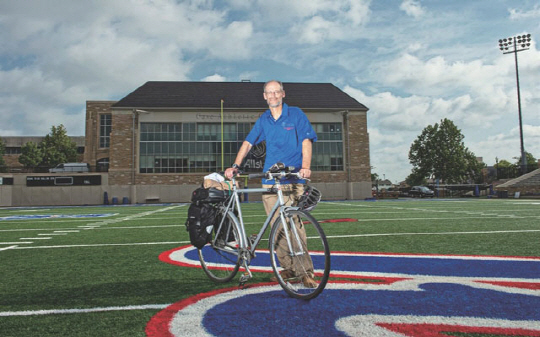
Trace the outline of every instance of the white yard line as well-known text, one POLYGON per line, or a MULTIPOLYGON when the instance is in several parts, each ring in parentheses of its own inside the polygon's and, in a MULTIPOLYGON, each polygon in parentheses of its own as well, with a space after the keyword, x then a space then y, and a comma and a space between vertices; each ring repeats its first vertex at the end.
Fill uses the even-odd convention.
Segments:
MULTIPOLYGON (((105 227, 100 229, 140 229, 157 228, 180 227, 184 227, 183 220, 181 224, 167 225, 155 225, 133 226, 111 227, 105 227)), ((33 229, 14 229, 0 230, 0 232, 6 232, 29 231, 40 231, 53 230, 54 232, 63 233, 63 232, 70 233, 75 233, 80 232, 80 229, 50 229, 37 228, 33 229)))
POLYGON ((53 238, 51 237, 36 237, 32 238, 20 238, 20 240, 45 240, 53 238))
POLYGON ((15 245, 11 245, 13 246, 4 247, 0 248, 0 251, 5 250, 13 249, 19 246, 15 245))
POLYGON ((22 311, 14 311, 0 312, 0 317, 27 316, 49 315, 56 314, 71 314, 92 313, 97 312, 118 311, 141 310, 149 310, 164 309, 171 304, 150 304, 148 305, 142 305, 124 306, 102 307, 82 309, 56 309, 44 310, 22 311))
MULTIPOLYGON (((115 219, 100 220, 100 221, 84 225, 77 226, 83 230, 89 230, 94 229, 101 228, 102 225, 107 225, 131 220, 140 218, 157 213, 167 211, 175 208, 182 207, 182 205, 169 206, 171 207, 160 208, 155 210, 143 212, 119 218, 115 219)), ((29 238, 19 238, 19 240, 45 240, 52 239, 53 236, 59 236, 66 235, 69 233, 77 233, 81 230, 66 230, 62 231, 58 230, 49 234, 45 233, 41 233, 35 234, 39 237, 29 238)), ((0 249, 0 251, 4 250, 13 249, 21 249, 17 245, 13 245, 8 247, 0 249)), ((72 247, 70 246, 47 246, 48 248, 67 247, 72 247)), ((151 244, 165 244, 163 243, 141 243, 146 245, 151 244)), ((28 248, 46 248, 44 247, 25 247, 28 248)), ((124 245, 135 245, 133 244, 121 244, 124 245)), ((93 246, 91 245, 81 245, 84 246, 93 246)), ((25 242, 29 244, 34 242, 25 242)), ((7 230, 10 231, 17 231, 15 230, 7 230)))
POLYGON ((414 233, 383 233, 371 234, 341 235, 327 236, 327 238, 340 238, 363 237, 386 236, 401 236, 408 235, 412 236, 419 235, 456 235, 479 234, 500 234, 517 233, 540 232, 540 230, 507 230, 505 231, 478 231, 456 232, 436 232, 414 233))
MULTIPOLYGON (((478 231, 456 232, 442 232, 408 233, 385 233, 361 234, 335 235, 327 236, 328 239, 339 239, 344 238, 365 237, 390 236, 409 236, 432 235, 459 235, 482 234, 497 234, 520 233, 540 232, 540 228, 539 230, 517 230, 495 231, 478 231)), ((151 242, 104 244, 94 244, 72 245, 42 246, 18 247, 13 249, 44 249, 67 248, 92 247, 121 246, 158 245, 163 245, 178 244, 182 245, 191 243, 188 241, 171 241, 167 242, 151 242)))
POLYGON ((189 244, 189 241, 174 241, 170 242, 155 242, 133 243, 109 244, 93 244, 71 245, 65 245, 45 246, 41 246, 19 247, 13 249, 46 249, 67 248, 71 248, 92 247, 96 247, 119 246, 133 246, 156 245, 166 245, 177 244, 182 245, 189 244))

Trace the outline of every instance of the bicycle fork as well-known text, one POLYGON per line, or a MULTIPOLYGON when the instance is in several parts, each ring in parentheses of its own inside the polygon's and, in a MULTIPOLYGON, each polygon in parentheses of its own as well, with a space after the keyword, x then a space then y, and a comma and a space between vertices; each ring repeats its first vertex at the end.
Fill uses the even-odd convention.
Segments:
POLYGON ((285 217, 283 213, 280 213, 280 215, 286 240, 291 257, 300 256, 305 254, 302 243, 300 239, 300 236, 296 227, 296 225, 292 216, 285 217), (293 248, 291 237, 289 234, 289 230, 289 226, 293 237, 292 239, 296 240, 296 246, 300 249, 296 252, 293 248))

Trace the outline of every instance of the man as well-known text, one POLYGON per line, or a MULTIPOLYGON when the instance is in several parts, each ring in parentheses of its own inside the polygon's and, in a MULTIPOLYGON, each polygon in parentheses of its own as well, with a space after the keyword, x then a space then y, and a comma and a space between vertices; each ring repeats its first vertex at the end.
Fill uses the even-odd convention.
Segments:
MULTIPOLYGON (((310 178, 311 174, 312 143, 318 140, 315 131, 303 111, 297 107, 290 107, 282 101, 285 95, 282 83, 274 79, 264 84, 263 91, 263 96, 269 107, 257 121, 243 143, 232 166, 225 171, 225 176, 230 179, 234 175, 253 146, 266 140, 266 156, 263 171, 266 172, 274 164, 280 162, 288 166, 294 166, 302 178, 310 178)), ((281 274, 284 279, 295 278, 300 278, 306 287, 318 287, 313 277, 313 270, 311 258, 307 255, 305 263, 311 266, 310 270, 306 271, 295 270, 294 266, 290 260, 286 243, 279 245, 277 251, 280 264, 284 269, 281 274)), ((290 197, 285 199, 287 205, 292 204, 302 193, 305 180, 289 179, 282 181, 282 191, 290 197)), ((263 194, 263 201, 266 212, 270 212, 277 199, 277 194, 263 194)), ((274 180, 263 179, 263 188, 269 188, 273 186, 274 180)), ((299 226, 298 230, 301 232, 301 236, 305 238, 304 228, 299 226)))

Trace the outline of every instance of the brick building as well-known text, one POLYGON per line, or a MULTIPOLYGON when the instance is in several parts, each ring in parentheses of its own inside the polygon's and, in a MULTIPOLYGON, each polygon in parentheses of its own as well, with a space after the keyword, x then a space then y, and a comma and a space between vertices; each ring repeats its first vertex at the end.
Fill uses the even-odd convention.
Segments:
MULTIPOLYGON (((202 177, 210 172, 221 171, 232 163, 243 140, 257 119, 268 108, 262 94, 264 82, 147 82, 119 101, 87 101, 86 124, 86 139, 84 161, 93 166, 108 168, 108 185, 110 190, 117 190, 116 194, 129 195, 131 202, 161 201, 165 202, 188 201, 191 190, 202 182, 202 177)), ((370 165, 366 107, 330 83, 284 83, 285 96, 284 101, 291 106, 298 106, 306 113, 318 135, 318 140, 314 145, 312 165, 313 172, 312 183, 322 190, 325 199, 359 199, 371 196, 370 165)), ((253 148, 244 164, 248 171, 261 170, 264 156, 264 145, 253 148)), ((258 185, 259 181, 244 181, 250 186, 258 185)))
MULTIPOLYGON (((45 136, 9 136, 5 137, 1 137, 6 149, 3 158, 6 164, 8 172, 20 172, 24 171, 24 166, 19 162, 19 158, 22 152, 22 148, 26 143, 32 142, 38 144, 44 140, 45 136)), ((69 138, 77 145, 78 160, 83 160, 84 149, 85 145, 85 136, 70 136, 69 138)), ((45 171, 49 168, 43 168, 45 171)))

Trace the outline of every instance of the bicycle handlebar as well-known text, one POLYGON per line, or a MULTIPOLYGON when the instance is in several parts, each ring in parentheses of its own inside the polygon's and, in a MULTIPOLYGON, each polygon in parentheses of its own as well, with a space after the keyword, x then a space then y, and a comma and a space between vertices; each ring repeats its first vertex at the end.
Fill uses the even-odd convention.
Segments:
MULTIPOLYGON (((292 172, 296 168, 293 166, 285 166, 281 163, 277 163, 270 167, 267 172, 253 173, 248 174, 249 179, 261 178, 265 178, 270 180, 275 179, 279 179, 279 180, 287 178, 294 177, 305 180, 310 180, 310 179, 302 177, 299 172, 292 172)), ((244 173, 241 169, 238 169, 236 174, 233 175, 233 179, 238 176, 244 173)), ((224 172, 220 174, 224 175, 224 172)))
POLYGON ((297 172, 288 172, 283 171, 279 172, 267 172, 248 174, 248 178, 250 179, 257 178, 276 179, 283 179, 291 177, 295 177, 299 179, 307 179, 300 176, 301 175, 297 172))

